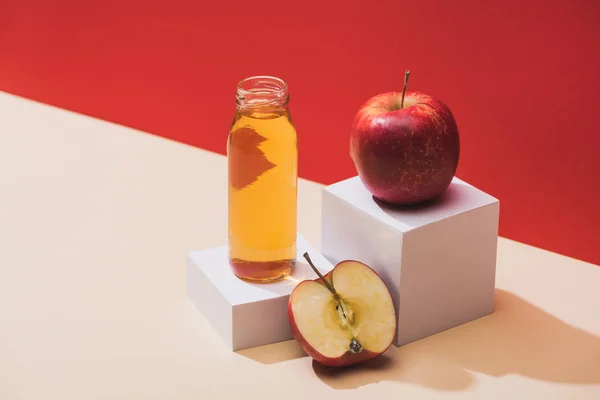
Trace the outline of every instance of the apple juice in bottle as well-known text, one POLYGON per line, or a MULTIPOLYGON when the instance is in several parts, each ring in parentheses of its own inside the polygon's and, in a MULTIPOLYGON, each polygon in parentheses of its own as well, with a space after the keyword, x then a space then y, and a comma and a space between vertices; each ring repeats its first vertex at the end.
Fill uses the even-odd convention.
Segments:
POLYGON ((289 101, 288 88, 286 82, 274 77, 260 76, 243 79, 238 85, 236 93, 236 112, 229 132, 227 147, 228 169, 228 225, 230 265, 235 275, 242 279, 253 281, 271 281, 280 279, 290 274, 295 263, 297 223, 297 174, 298 152, 296 131, 291 118, 288 106, 289 101))

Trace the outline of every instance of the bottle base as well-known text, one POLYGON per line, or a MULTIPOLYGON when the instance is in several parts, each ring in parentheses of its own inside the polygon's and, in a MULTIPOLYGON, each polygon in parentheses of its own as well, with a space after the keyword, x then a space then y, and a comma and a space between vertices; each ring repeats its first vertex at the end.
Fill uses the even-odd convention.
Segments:
POLYGON ((239 278, 246 281, 254 283, 268 283, 281 280, 290 275, 295 265, 295 259, 268 261, 250 261, 238 259, 230 259, 230 265, 235 275, 239 278))

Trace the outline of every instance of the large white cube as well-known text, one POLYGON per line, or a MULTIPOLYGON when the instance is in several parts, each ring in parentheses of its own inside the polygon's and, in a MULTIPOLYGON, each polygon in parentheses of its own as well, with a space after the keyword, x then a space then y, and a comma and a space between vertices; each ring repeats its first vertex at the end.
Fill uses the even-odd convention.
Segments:
POLYGON ((347 258, 364 262, 378 272, 390 289, 398 315, 398 329, 394 344, 400 346, 491 313, 494 308, 495 277, 498 235, 499 200, 455 177, 445 193, 438 200, 422 206, 404 207, 392 207, 375 200, 357 176, 323 188, 322 197, 322 253, 333 265, 347 258))
POLYGON ((227 245, 190 252, 187 258, 186 281, 188 297, 221 337, 232 351, 279 342, 293 338, 289 325, 287 310, 289 296, 296 285, 304 279, 313 280, 319 278, 302 256, 306 251, 318 270, 324 275, 334 267, 299 233, 297 240, 297 262, 290 276, 277 282, 265 283, 252 283, 236 278, 229 265, 227 245))

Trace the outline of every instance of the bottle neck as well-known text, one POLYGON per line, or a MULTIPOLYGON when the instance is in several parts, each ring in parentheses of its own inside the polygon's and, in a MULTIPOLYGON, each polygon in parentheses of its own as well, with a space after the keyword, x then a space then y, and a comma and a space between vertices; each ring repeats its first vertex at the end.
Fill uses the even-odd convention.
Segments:
POLYGON ((245 113, 278 113, 286 110, 289 102, 289 96, 287 83, 279 78, 268 76, 255 76, 241 80, 237 86, 236 95, 236 103, 239 111, 245 113))

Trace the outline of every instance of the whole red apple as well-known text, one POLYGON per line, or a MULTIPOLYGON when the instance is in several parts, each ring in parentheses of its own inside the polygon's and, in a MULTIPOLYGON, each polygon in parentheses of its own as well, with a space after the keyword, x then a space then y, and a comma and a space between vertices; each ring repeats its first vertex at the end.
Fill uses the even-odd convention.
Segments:
POLYGON ((350 137, 350 155, 356 167, 359 176, 364 185, 378 200, 397 205, 411 205, 432 199, 443 193, 451 183, 457 168, 460 152, 459 132, 453 115, 448 107, 440 101, 426 94, 418 92, 406 92, 406 79, 403 93, 394 92, 384 93, 371 97, 360 109, 353 122, 350 137))

